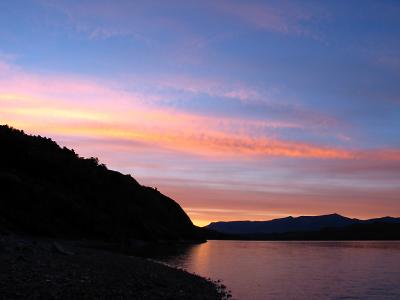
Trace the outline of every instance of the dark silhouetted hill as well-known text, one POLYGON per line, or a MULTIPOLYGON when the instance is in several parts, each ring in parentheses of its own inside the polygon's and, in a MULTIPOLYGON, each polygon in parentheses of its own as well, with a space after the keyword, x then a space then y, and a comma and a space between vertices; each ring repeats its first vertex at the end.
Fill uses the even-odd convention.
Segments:
POLYGON ((99 163, 97 158, 82 158, 72 150, 60 147, 51 139, 38 136, 31 136, 5 125, 0 127, 0 229, 25 233, 61 237, 75 237, 120 240, 132 239, 155 240, 199 239, 198 231, 189 218, 179 205, 153 188, 142 186, 131 176, 108 170, 105 165, 99 163))
POLYGON ((377 224, 387 224, 386 228, 398 228, 395 226, 400 226, 400 218, 386 217, 366 220, 362 220, 349 218, 336 214, 329 214, 331 215, 291 217, 276 219, 268 221, 243 221, 221 222, 214 222, 204 227, 209 231, 205 231, 206 235, 212 237, 221 234, 244 237, 254 239, 282 239, 323 238, 322 234, 326 234, 334 235, 334 233, 347 234, 351 235, 356 230, 358 235, 363 230, 371 233, 369 229, 380 228, 377 224))

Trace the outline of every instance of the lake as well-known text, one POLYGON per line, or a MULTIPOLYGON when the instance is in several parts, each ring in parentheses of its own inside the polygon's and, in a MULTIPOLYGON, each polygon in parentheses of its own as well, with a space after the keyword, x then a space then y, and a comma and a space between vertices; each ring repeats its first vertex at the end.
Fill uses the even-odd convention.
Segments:
POLYGON ((400 242, 363 241, 347 242, 282 242, 260 241, 208 241, 207 243, 170 249, 162 249, 163 257, 154 253, 153 258, 173 266, 185 269, 190 272, 216 280, 220 279, 232 293, 234 299, 252 299, 256 300, 283 299, 400 299, 400 242))

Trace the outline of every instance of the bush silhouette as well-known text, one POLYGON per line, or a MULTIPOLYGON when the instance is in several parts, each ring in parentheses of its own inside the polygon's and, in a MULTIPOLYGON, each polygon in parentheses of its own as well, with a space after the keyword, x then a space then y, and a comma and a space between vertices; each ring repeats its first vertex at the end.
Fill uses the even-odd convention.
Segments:
POLYGON ((27 135, 22 131, 5 125, 1 125, 0 133, 0 227, 29 233, 54 236, 79 237, 119 240, 134 239, 198 239, 197 230, 189 218, 177 203, 152 188, 142 186, 131 176, 107 169, 104 164, 100 164, 98 158, 92 157, 87 159, 79 156, 73 149, 62 148, 49 138, 27 135))

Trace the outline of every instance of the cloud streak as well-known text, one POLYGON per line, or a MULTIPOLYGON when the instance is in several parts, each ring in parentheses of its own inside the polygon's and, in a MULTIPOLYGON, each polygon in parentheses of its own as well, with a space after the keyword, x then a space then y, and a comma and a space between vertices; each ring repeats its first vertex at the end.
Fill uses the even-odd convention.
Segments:
POLYGON ((271 3, 261 3, 234 1, 219 1, 215 3, 215 8, 223 13, 236 17, 239 20, 261 30, 283 34, 290 34, 306 36, 319 39, 316 33, 313 32, 305 26, 306 23, 312 21, 317 18, 323 17, 310 10, 293 4, 289 5, 281 1, 278 5, 271 3))
MULTIPOLYGON (((1 90, 0 99, 2 106, 0 110, 3 121, 18 125, 30 124, 27 129, 43 130, 49 134, 60 134, 76 136, 87 136, 124 141, 138 141, 154 146, 201 156, 230 157, 249 157, 272 156, 330 159, 362 159, 399 160, 399 151, 390 149, 366 150, 349 150, 302 142, 286 140, 254 133, 259 128, 289 128, 296 125, 277 121, 262 121, 231 118, 227 117, 223 118, 185 112, 168 108, 163 108, 146 105, 146 94, 137 94, 119 90, 115 87, 98 83, 94 80, 61 76, 33 75, 3 63, 0 84, 1 90)), ((188 85, 187 89, 197 91, 201 88, 188 85)))

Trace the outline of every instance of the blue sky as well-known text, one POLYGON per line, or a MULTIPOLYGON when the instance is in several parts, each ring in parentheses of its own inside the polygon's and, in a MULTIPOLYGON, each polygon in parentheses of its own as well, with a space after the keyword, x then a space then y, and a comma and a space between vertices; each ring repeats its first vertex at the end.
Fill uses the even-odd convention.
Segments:
POLYGON ((0 10, 0 120, 35 134, 46 134, 86 155, 96 155, 110 167, 132 174, 143 184, 155 186, 177 200, 198 225, 221 219, 267 219, 277 216, 336 212, 361 217, 400 213, 400 54, 400 4, 396 1, 95 1, 37 1, 1 1, 0 10))

